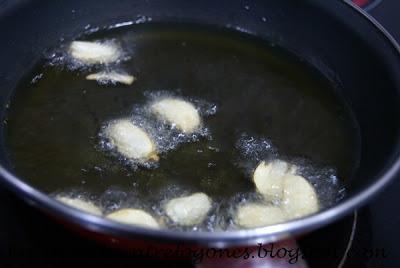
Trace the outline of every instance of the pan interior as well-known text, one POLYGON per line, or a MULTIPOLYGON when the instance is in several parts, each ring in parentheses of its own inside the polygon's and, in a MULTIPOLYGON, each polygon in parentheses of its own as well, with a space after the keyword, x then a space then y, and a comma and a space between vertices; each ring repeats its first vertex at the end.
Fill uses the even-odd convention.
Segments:
MULTIPOLYGON (((79 39, 94 40, 114 40, 120 44, 129 57, 118 66, 138 79, 131 85, 102 85, 85 79, 86 75, 96 70, 74 66, 58 55, 68 44, 55 49, 55 55, 47 55, 20 82, 10 102, 6 120, 5 137, 9 160, 16 174, 35 187, 47 193, 75 191, 89 196, 109 209, 126 202, 157 211, 159 203, 166 198, 192 192, 205 192, 222 206, 215 210, 230 209, 231 203, 252 196, 255 191, 250 172, 264 154, 246 156, 245 150, 261 151, 266 147, 265 157, 284 159, 305 166, 314 177, 333 176, 344 182, 351 177, 358 161, 358 134, 357 125, 349 109, 336 93, 335 86, 316 70, 273 44, 238 31, 211 28, 197 25, 144 24, 93 33, 79 39), (217 112, 203 118, 207 133, 194 141, 179 144, 174 149, 162 154, 158 167, 133 169, 99 148, 100 140, 98 134, 102 125, 110 120, 135 115, 138 107, 145 107, 154 94, 168 94, 196 101, 217 112)), ((341 183, 316 190, 321 197, 328 191, 340 191, 341 183)), ((331 193, 331 200, 326 200, 326 207, 335 202, 337 195, 331 193)))

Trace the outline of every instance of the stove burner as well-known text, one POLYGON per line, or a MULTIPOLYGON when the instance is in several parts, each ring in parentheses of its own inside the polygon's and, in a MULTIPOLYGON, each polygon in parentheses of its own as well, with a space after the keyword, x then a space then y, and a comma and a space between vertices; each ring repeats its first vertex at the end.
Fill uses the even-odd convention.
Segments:
POLYGON ((371 10, 381 3, 384 0, 351 0, 352 2, 360 7, 361 7, 367 10, 371 10))

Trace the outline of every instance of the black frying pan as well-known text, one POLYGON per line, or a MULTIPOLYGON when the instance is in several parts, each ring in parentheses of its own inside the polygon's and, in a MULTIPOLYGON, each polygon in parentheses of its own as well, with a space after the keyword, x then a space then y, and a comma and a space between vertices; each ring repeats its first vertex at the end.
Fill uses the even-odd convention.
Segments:
POLYGON ((239 27, 259 37, 273 42, 303 59, 315 67, 329 79, 339 85, 339 93, 352 109, 359 124, 361 133, 361 157, 357 171, 352 178, 346 179, 347 195, 343 200, 333 207, 306 218, 253 230, 210 233, 177 232, 169 230, 151 230, 123 225, 83 213, 57 202, 45 194, 25 183, 23 178, 16 177, 5 160, 5 148, 3 136, 0 151, 1 164, 0 169, 1 181, 19 196, 59 220, 77 229, 94 234, 103 239, 120 238, 126 242, 138 241, 183 242, 200 245, 230 246, 258 242, 269 242, 307 232, 331 222, 351 212, 369 200, 397 175, 400 167, 399 150, 400 106, 400 60, 399 47, 382 27, 362 11, 348 3, 336 0, 330 1, 251 0, 247 1, 225 0, 216 1, 158 0, 117 0, 113 1, 95 0, 79 1, 44 0, 40 1, 2 1, 0 7, 0 89, 1 116, 4 117, 4 108, 18 81, 42 55, 43 49, 56 46, 61 38, 71 38, 82 32, 86 25, 101 26, 136 20, 142 16, 151 17, 153 22, 186 22, 227 27, 239 27))

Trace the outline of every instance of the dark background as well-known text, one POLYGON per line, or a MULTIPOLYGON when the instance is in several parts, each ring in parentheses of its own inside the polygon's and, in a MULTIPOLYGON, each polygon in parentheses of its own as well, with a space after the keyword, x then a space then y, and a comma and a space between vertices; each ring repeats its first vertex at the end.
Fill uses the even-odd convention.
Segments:
MULTIPOLYGON (((0 186, 0 267, 24 267, 33 266, 52 267, 68 265, 81 266, 85 265, 96 266, 131 267, 147 265, 151 267, 164 265, 148 258, 141 258, 106 248, 71 233, 21 201, 8 191, 0 186)), ((400 236, 400 215, 397 211, 397 205, 400 201, 400 178, 395 181, 376 199, 368 206, 358 212, 358 219, 356 232, 353 245, 350 251, 350 256, 347 261, 345 267, 400 267, 400 249, 397 245, 397 240, 400 236)), ((328 249, 335 245, 341 239, 348 237, 350 217, 337 224, 318 231, 302 239, 299 244, 309 246, 308 252, 314 249, 328 249)), ((400 0, 382 0, 384 1, 370 12, 378 21, 382 23, 395 38, 400 42, 400 0)), ((322 253, 307 260, 311 267, 336 267, 337 260, 326 259, 322 253)), ((175 263, 167 266, 180 267, 186 267, 191 265, 187 263, 175 263)))
MULTIPOLYGON (((400 199, 400 178, 397 178, 380 196, 365 209, 361 211, 360 221, 364 220, 361 216, 365 215, 368 219, 368 223, 365 223, 371 231, 370 237, 373 247, 385 249, 388 256, 386 259, 372 258, 367 267, 400 267, 400 248, 397 244, 398 240, 400 237, 400 214, 396 213, 400 199)), ((383 0, 382 3, 370 12, 396 39, 400 43, 400 1, 396 0, 383 0)), ((369 234, 363 234, 366 236, 369 234)))

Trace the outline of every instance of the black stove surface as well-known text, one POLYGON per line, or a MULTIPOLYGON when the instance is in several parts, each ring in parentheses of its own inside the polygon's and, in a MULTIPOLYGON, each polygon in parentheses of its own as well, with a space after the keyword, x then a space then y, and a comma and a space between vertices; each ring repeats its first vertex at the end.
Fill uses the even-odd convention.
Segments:
MULTIPOLYGON (((166 265, 151 258, 139 257, 101 246, 94 242, 83 238, 68 231, 42 214, 21 201, 6 189, 0 187, 0 267, 24 267, 31 266, 54 267, 60 265, 79 265, 123 267, 132 267, 137 266, 162 267, 166 265)), ((386 267, 400 267, 400 247, 397 247, 397 240, 400 236, 400 214, 396 213, 396 206, 400 199, 400 178, 388 187, 373 203, 354 214, 336 223, 305 236, 297 241, 310 267, 386 267)), ((398 15, 400 8, 400 1, 394 0, 353 0, 368 9, 370 13, 388 29, 396 39, 400 42, 400 19, 398 15)), ((175 267, 194 267, 188 262, 180 262, 167 265, 175 267)))

